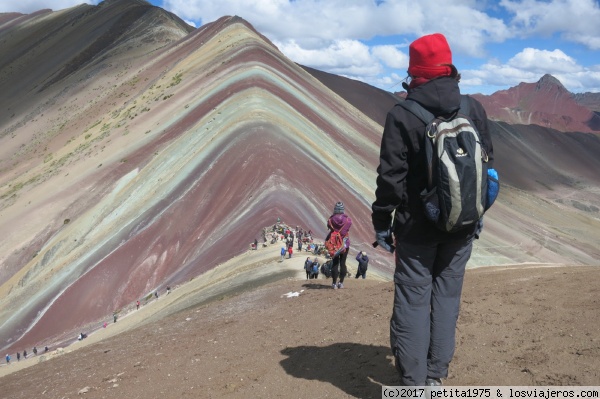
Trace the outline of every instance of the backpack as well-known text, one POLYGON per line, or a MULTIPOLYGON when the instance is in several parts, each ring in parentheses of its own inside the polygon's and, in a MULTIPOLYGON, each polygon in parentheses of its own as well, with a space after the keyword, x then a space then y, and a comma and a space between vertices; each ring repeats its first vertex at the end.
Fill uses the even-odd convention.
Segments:
POLYGON ((321 269, 321 273, 327 277, 327 278, 331 277, 331 275, 332 261, 330 260, 322 264, 321 269))
POLYGON ((499 188, 496 170, 488 168, 488 156, 482 144, 481 136, 469 116, 469 104, 467 96, 462 95, 460 108, 448 118, 433 115, 416 101, 408 100, 398 104, 426 123, 425 151, 428 171, 428 186, 420 193, 426 218, 442 231, 453 232, 475 226, 496 198, 499 188), (488 180, 491 184, 488 188, 488 180))
POLYGON ((311 271, 312 274, 318 274, 319 272, 319 264, 317 263, 313 263, 311 271))
POLYGON ((345 240, 341 233, 347 222, 347 219, 341 229, 336 231, 328 220, 328 224, 332 230, 324 244, 326 250, 330 257, 334 258, 340 254, 345 250, 345 240))

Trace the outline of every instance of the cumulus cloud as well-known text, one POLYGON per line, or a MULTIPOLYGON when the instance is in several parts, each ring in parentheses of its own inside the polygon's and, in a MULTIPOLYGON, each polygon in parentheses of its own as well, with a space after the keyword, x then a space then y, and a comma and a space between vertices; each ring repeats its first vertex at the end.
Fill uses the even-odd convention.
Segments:
POLYGON ((582 67, 578 65, 574 59, 567 55, 562 51, 558 49, 552 51, 530 48, 526 48, 508 61, 507 65, 524 70, 539 73, 544 73, 544 71, 553 71, 557 73, 561 72, 566 73, 572 73, 581 71, 582 67))
POLYGON ((503 0, 499 4, 513 15, 511 24, 523 34, 528 35, 538 34, 546 36, 550 36, 558 33, 567 40, 583 44, 594 50, 600 49, 600 23, 600 6, 597 0, 555 0, 551 1, 529 0, 520 1, 503 0))
POLYGON ((371 51, 374 57, 379 60, 388 67, 396 69, 407 69, 408 67, 409 58, 407 54, 399 50, 399 46, 395 45, 381 45, 377 46, 374 46, 371 51))
POLYGON ((374 76, 382 72, 382 70, 379 64, 369 51, 369 47, 357 40, 337 40, 331 41, 326 47, 310 48, 304 48, 299 45, 293 39, 285 42, 274 42, 275 45, 289 58, 300 64, 308 66, 349 77, 364 76, 374 76))

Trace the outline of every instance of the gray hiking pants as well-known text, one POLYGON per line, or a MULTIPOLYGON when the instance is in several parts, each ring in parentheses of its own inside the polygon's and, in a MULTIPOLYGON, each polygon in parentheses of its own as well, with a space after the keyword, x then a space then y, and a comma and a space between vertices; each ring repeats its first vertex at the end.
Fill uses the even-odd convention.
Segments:
POLYGON ((447 378, 449 364, 453 357, 455 346, 455 332, 466 264, 470 257, 472 249, 472 239, 455 242, 441 242, 418 245, 399 242, 396 248, 396 268, 394 276, 395 286, 394 305, 390 325, 390 343, 400 375, 402 384, 407 386, 424 385, 426 378, 447 378))

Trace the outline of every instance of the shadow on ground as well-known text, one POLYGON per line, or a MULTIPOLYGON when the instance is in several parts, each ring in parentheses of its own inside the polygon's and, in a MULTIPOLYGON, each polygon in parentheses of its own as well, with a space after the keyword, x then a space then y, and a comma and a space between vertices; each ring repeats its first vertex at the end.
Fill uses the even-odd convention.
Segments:
POLYGON ((280 362, 285 371, 291 376, 308 380, 317 380, 330 383, 352 396, 363 398, 381 398, 382 386, 399 385, 398 375, 391 361, 391 355, 389 347, 359 344, 355 343, 336 343, 325 347, 313 346, 303 346, 286 348, 280 352, 287 358, 280 362))
POLYGON ((331 282, 331 280, 321 280, 324 282, 316 283, 306 283, 302 285, 303 288, 310 289, 332 289, 331 282))

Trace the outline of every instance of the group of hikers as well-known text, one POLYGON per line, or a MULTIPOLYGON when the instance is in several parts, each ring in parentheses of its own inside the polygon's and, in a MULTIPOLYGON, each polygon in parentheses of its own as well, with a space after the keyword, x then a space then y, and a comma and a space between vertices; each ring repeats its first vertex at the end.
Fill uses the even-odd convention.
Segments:
MULTIPOLYGON (((350 246, 349 231, 352 224, 351 218, 346 215, 344 204, 340 201, 335 204, 333 213, 327 222, 329 233, 325 239, 325 244, 314 243, 311 230, 306 231, 297 226, 293 229, 282 223, 280 217, 272 228, 270 232, 263 228, 263 239, 266 244, 270 235, 272 244, 280 239, 285 245, 281 247, 280 256, 280 261, 284 261, 285 257, 291 258, 294 250, 294 241, 296 241, 298 252, 304 249, 315 257, 308 256, 303 264, 307 279, 317 279, 321 273, 327 278, 332 278, 332 288, 337 289, 343 288, 344 278, 349 274, 346 261, 350 246), (337 253, 333 253, 327 248, 327 244, 332 238, 332 233, 339 233, 341 246, 337 253), (325 261, 321 262, 319 256, 325 257, 325 261)), ((355 278, 366 278, 369 259, 365 251, 360 251, 355 258, 358 263, 355 278)), ((256 240, 251 246, 253 250, 257 248, 256 240)))
MULTIPOLYGON (((29 355, 27 351, 28 350, 23 350, 23 353, 17 352, 16 355, 17 361, 21 361, 21 358, 26 359, 29 355)), ((7 365, 10 364, 11 359, 13 358, 9 355, 11 354, 6 354, 5 360, 7 365)), ((38 354, 38 350, 36 346, 34 346, 32 350, 33 356, 35 356, 38 354)), ((44 353, 48 352, 49 350, 48 346, 45 346, 44 351, 44 353)))

